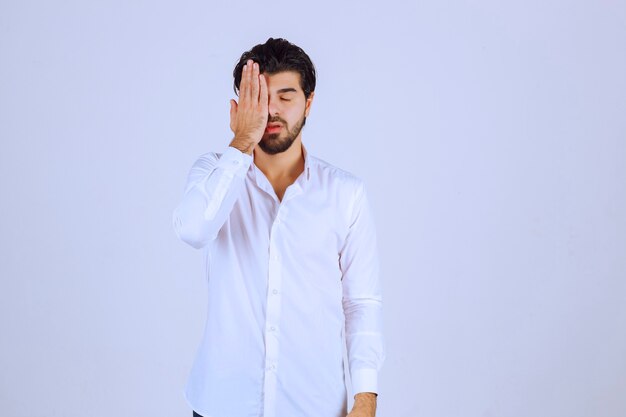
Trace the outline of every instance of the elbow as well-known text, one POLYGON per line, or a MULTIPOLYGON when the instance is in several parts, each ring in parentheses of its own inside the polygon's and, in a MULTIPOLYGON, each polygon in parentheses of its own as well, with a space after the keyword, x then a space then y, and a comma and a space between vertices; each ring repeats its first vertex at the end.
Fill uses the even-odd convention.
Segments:
POLYGON ((208 243, 210 241, 206 239, 201 239, 195 236, 185 235, 178 236, 182 241, 186 243, 195 249, 201 249, 205 247, 208 243))
POLYGON ((344 297, 342 301, 344 312, 347 315, 352 315, 356 314, 358 315, 360 311, 367 310, 382 310, 382 297, 378 296, 362 296, 360 297, 344 297))
POLYGON ((173 216, 173 226, 177 237, 182 241, 195 249, 200 249, 206 246, 210 241, 209 234, 203 232, 200 227, 193 227, 193 225, 186 224, 175 212, 173 216))

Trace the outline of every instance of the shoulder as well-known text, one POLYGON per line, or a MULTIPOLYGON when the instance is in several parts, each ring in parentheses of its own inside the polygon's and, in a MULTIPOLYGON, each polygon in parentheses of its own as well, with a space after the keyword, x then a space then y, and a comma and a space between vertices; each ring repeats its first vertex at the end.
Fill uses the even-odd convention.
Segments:
POLYGON ((343 169, 320 158, 313 155, 309 155, 310 161, 310 168, 325 185, 332 186, 338 186, 344 188, 349 188, 355 191, 359 188, 362 188, 364 184, 362 178, 347 170, 343 169))
POLYGON ((310 169, 313 170, 312 175, 315 175, 316 180, 316 184, 321 192, 328 196, 332 196, 331 200, 337 203, 341 211, 346 214, 346 219, 350 224, 353 220, 355 213, 359 211, 359 207, 362 205, 366 189, 364 181, 361 177, 347 170, 338 167, 324 160, 311 155, 310 169))
POLYGON ((197 157, 194 163, 194 167, 204 167, 214 165, 219 159, 222 153, 218 153, 210 151, 211 152, 208 152, 204 153, 197 157))
POLYGON ((365 182, 361 177, 347 170, 340 168, 317 157, 313 156, 310 162, 311 175, 315 175, 316 181, 317 191, 323 194, 325 199, 336 208, 338 214, 337 218, 342 220, 346 233, 359 217, 369 208, 365 182))

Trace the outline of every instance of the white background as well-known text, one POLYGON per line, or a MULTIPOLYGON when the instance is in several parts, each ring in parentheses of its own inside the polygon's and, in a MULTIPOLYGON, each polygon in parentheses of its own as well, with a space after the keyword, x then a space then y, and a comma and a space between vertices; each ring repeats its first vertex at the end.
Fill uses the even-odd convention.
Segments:
POLYGON ((365 179, 373 205, 379 233, 388 356, 380 375, 379 417, 587 417, 626 416, 626 4, 622 1, 497 1, 273 2, 127 1, 0 1, 0 415, 10 417, 55 416, 191 416, 182 392, 204 325, 206 299, 202 253, 177 240, 170 221, 192 162, 202 153, 222 150, 231 139, 228 116, 234 66, 242 52, 270 37, 283 37, 304 48, 318 70, 318 87, 302 140, 311 153, 365 179))

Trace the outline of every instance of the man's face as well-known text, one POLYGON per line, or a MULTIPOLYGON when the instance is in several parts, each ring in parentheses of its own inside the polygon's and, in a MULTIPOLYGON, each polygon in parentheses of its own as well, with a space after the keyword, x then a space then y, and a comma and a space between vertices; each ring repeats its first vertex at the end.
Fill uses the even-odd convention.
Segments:
POLYGON ((285 71, 270 75, 264 73, 268 89, 268 118, 267 127, 261 140, 258 144, 263 151, 269 154, 275 154, 286 151, 298 137, 309 113, 314 94, 313 91, 307 100, 300 86, 300 74, 293 71, 285 71))

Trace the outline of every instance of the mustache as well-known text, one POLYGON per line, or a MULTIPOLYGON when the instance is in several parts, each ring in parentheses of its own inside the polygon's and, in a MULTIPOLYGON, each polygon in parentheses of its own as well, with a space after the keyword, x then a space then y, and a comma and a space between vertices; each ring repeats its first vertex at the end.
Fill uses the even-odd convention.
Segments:
POLYGON ((286 123, 285 121, 278 117, 274 117, 272 118, 268 118, 267 124, 276 123, 281 123, 282 125, 286 125, 286 123))

